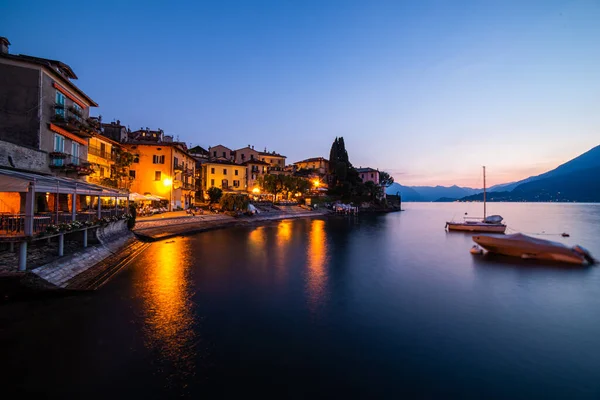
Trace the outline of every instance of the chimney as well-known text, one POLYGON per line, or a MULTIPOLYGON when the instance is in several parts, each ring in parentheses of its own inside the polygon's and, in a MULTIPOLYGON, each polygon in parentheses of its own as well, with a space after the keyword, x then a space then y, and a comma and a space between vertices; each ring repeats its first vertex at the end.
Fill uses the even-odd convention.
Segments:
POLYGON ((6 37, 0 37, 0 54, 8 54, 9 51, 8 50, 11 43, 9 41, 6 37))
POLYGON ((120 120, 118 120, 117 119, 116 124, 120 126, 120 120))

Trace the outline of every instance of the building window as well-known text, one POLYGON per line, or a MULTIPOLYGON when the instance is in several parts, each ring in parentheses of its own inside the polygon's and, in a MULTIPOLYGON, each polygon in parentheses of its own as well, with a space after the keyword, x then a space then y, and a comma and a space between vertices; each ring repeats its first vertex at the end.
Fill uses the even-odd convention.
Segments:
POLYGON ((155 171, 155 179, 153 180, 157 181, 160 181, 161 179, 161 171, 155 171))
POLYGON ((82 109, 77 103, 73 103, 73 108, 74 112, 73 112, 75 119, 77 119, 80 123, 82 120, 82 115, 83 117, 82 109))
POLYGON ((213 168, 215 167, 211 168, 211 174, 215 174, 215 168, 213 168))
POLYGON ((62 135, 56 134, 55 133, 54 140, 54 151, 63 153, 64 151, 64 143, 65 139, 62 135))
POLYGON ((234 171, 234 175, 237 176, 239 175, 239 171, 237 169, 234 171))
POLYGON ((223 175, 227 175, 227 169, 223 169, 223 175))
POLYGON ((99 175, 100 177, 104 177, 104 173, 105 171, 104 167, 100 167, 99 175))
POLYGON ((57 90, 56 92, 55 103, 56 101, 55 110, 55 115, 65 118, 65 108, 64 110, 65 104, 65 98, 64 94, 57 90))
POLYGON ((215 151, 213 151, 213 157, 217 158, 215 157, 217 157, 217 152, 215 151))
POLYGON ((129 177, 133 179, 137 178, 136 177, 136 171, 134 170, 130 170, 129 173, 129 177))
POLYGON ((153 155, 153 164, 164 164, 165 158, 165 156, 163 155, 153 155))
POLYGON ((371 179, 373 179, 373 177, 374 177, 372 173, 371 174, 371 179))
POLYGON ((72 164, 77 165, 79 165, 79 157, 80 147, 79 143, 73 141, 72 144, 71 148, 72 160, 72 164))
POLYGON ((136 155, 133 160, 133 163, 139 163, 139 156, 136 155))
POLYGON ((225 151, 221 154, 223 154, 223 158, 226 158, 226 152, 225 151))
POLYGON ((227 189, 228 187, 228 181, 227 179, 223 179, 222 182, 222 186, 221 184, 222 189, 227 189))
POLYGON ((179 165, 178 158, 179 157, 174 157, 174 166, 178 166, 179 165))
POLYGON ((245 154, 242 153, 241 156, 241 160, 244 161, 245 159, 245 154))
POLYGON ((234 180, 233 183, 233 187, 239 187, 240 185, 240 181, 238 180, 234 180))
POLYGON ((211 179, 211 187, 214 187, 214 179, 211 179))
POLYGON ((256 178, 255 174, 252 174, 252 178, 250 179, 255 180, 256 178))
POLYGON ((278 164, 281 165, 282 164, 282 160, 278 160, 278 164))
POLYGON ((254 156, 252 153, 250 156, 251 161, 252 160, 254 160, 254 156))

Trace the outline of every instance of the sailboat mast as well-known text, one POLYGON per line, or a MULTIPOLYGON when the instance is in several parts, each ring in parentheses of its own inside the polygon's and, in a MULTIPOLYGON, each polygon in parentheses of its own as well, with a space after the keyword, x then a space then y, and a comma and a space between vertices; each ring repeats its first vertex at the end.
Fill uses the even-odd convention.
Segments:
POLYGON ((486 181, 485 166, 483 166, 483 192, 484 210, 484 220, 486 217, 486 181))

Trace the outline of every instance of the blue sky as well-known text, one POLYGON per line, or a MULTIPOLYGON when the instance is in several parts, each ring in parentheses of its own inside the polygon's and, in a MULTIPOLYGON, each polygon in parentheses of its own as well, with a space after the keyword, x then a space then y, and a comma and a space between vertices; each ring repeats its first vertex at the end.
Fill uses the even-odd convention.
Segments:
POLYGON ((556 166, 600 143, 600 1, 284 1, 143 2, 121 1, 88 2, 0 1, 0 34, 12 41, 11 52, 58 59, 70 65, 80 77, 76 83, 101 105, 96 111, 106 121, 119 119, 133 129, 142 127, 161 128, 185 142, 205 146, 223 144, 236 148, 249 144, 287 154, 289 162, 316 156, 327 156, 334 137, 343 135, 353 164, 388 170, 402 184, 454 184, 481 186, 481 165, 487 165, 490 184, 522 178, 556 166))

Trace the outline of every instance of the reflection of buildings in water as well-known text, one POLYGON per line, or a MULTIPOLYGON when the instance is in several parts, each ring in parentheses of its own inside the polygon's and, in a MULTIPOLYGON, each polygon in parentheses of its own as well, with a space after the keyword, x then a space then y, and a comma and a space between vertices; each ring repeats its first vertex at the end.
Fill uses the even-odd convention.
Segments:
POLYGON ((146 332, 147 346, 160 352, 160 357, 171 362, 175 368, 174 376, 186 376, 193 373, 196 354, 195 350, 196 334, 194 330, 193 304, 191 298, 189 276, 189 241, 178 239, 171 242, 154 243, 146 254, 147 265, 143 283, 143 291, 146 319, 146 332))
POLYGON ((307 254, 308 278, 307 286, 309 303, 309 306, 313 312, 314 310, 325 302, 326 292, 325 294, 327 275, 325 265, 327 261, 327 256, 328 248, 325 230, 325 221, 321 220, 312 220, 309 233, 309 240, 307 254))
POLYGON ((288 262, 287 257, 289 252, 292 235, 292 221, 280 221, 277 227, 276 245, 275 254, 276 252, 275 264, 275 273, 278 282, 283 282, 288 272, 288 262))
POLYGON ((254 229, 249 233, 248 240, 248 245, 249 249, 248 254, 250 258, 248 261, 252 264, 265 266, 267 262, 266 232, 264 227, 259 227, 254 229))

